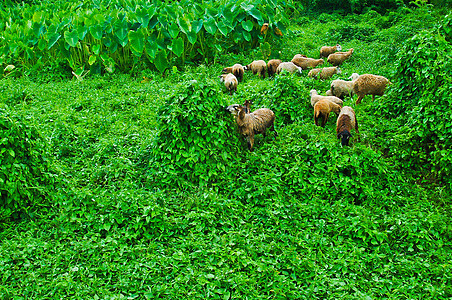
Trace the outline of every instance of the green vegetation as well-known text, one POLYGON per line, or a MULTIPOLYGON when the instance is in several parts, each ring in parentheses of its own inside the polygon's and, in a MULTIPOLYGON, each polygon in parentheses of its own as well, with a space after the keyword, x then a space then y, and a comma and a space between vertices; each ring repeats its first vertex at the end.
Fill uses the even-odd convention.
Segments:
MULTIPOLYGON (((130 42, 107 54, 117 67, 114 72, 94 71, 94 63, 89 65, 89 56, 78 56, 79 46, 68 48, 85 68, 80 74, 64 53, 67 27, 61 28, 60 47, 37 50, 30 58, 18 50, 13 56, 1 52, 0 111, 0 299, 158 299, 447 299, 452 297, 451 153, 452 115, 451 48, 450 15, 446 9, 420 2, 385 6, 374 0, 375 10, 365 9, 358 15, 344 11, 285 10, 287 27, 282 38, 260 36, 260 22, 255 18, 250 42, 234 41, 235 29, 224 35, 217 33, 206 40, 213 56, 178 57, 171 49, 174 38, 165 39, 167 71, 163 72, 146 56, 146 45, 141 56, 136 56, 130 42), (312 80, 304 74, 261 79, 248 72, 231 97, 217 78, 223 67, 269 57, 289 60, 298 53, 317 58, 321 46, 340 43, 344 49, 356 49, 335 78, 348 78, 353 72, 383 75, 393 82, 386 94, 373 102, 368 95, 358 107, 348 98, 345 103, 355 108, 361 132, 353 137, 351 147, 342 147, 336 138, 334 113, 324 128, 314 126, 309 90, 313 88, 324 94, 331 81, 312 80), (257 135, 254 152, 249 152, 224 106, 252 99, 254 109, 265 106, 275 111, 278 137, 257 135), (127 51, 131 53, 130 60, 123 60, 127 51)), ((96 1, 76 9, 72 1, 48 1, 21 3, 22 10, 10 2, 11 18, 20 13, 23 22, 10 27, 33 26, 26 17, 35 17, 37 2, 50 9, 41 12, 46 26, 53 24, 50 15, 67 16, 105 13, 115 21, 123 10, 131 21, 138 1, 96 1)), ((10 29, 0 34, 3 52, 6 33, 12 39, 21 40, 10 29)), ((265 4, 279 6, 281 1, 262 1, 239 6, 265 4)), ((192 1, 215 10, 212 2, 192 1)), ((89 33, 77 43, 83 45, 89 33)), ((237 25, 241 33, 247 26, 237 25)), ((74 16, 71 24, 80 24, 74 16)), ((48 37, 48 29, 39 39, 48 37)))

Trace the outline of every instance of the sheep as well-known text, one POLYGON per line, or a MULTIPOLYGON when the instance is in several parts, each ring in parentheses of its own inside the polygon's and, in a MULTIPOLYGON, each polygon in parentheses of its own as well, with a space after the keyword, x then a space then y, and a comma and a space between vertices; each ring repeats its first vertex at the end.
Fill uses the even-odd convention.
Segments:
POLYGON ((347 81, 338 79, 332 81, 330 86, 330 90, 331 95, 333 95, 343 100, 344 100, 345 96, 350 96, 352 99, 353 92, 353 88, 354 80, 356 80, 359 76, 359 74, 355 73, 354 73, 347 79, 351 79, 351 81, 347 81))
POLYGON ((296 54, 292 60, 292 62, 303 69, 314 68, 324 63, 324 60, 322 59, 315 59, 306 57, 302 55, 296 54))
POLYGON ((263 136, 266 136, 266 130, 268 127, 271 131, 275 132, 275 136, 278 135, 274 127, 275 117, 274 112, 267 108, 258 109, 251 113, 246 113, 247 108, 243 105, 234 104, 234 105, 229 106, 225 109, 235 116, 236 121, 238 128, 239 133, 245 137, 246 139, 249 151, 253 151, 254 139, 254 134, 263 134, 263 136))
POLYGON ((358 99, 356 100, 356 104, 360 104, 362 99, 367 95, 372 95, 372 100, 375 101, 375 95, 383 96, 385 90, 388 85, 392 84, 388 79, 382 76, 370 74, 363 74, 353 81, 353 90, 356 95, 358 95, 358 99))
POLYGON ((328 90, 325 92, 325 96, 334 96, 331 90, 332 89, 328 90))
POLYGON ((223 69, 222 72, 224 74, 231 73, 235 75, 239 82, 241 82, 243 79, 244 71, 244 67, 240 64, 235 64, 231 67, 228 67, 223 69))
POLYGON ((327 79, 331 77, 335 74, 340 74, 341 72, 340 68, 338 67, 328 67, 326 68, 321 69, 319 68, 315 69, 311 69, 309 73, 308 72, 308 77, 318 78, 317 77, 318 75, 319 79, 327 79))
POLYGON ((311 106, 314 107, 317 102, 321 100, 327 100, 336 104, 342 107, 343 105, 343 101, 340 99, 334 96, 324 96, 318 95, 317 91, 314 89, 313 88, 310 92, 311 102, 311 106))
POLYGON ((327 59, 328 60, 326 61, 334 66, 338 66, 340 65, 351 56, 354 50, 352 47, 349 51, 345 52, 338 52, 330 54, 327 59))
POLYGON ((314 106, 314 121, 316 126, 320 126, 318 124, 318 119, 322 117, 322 122, 321 126, 324 128, 330 114, 332 110, 333 111, 338 115, 339 115, 341 110, 341 106, 337 104, 326 99, 320 99, 314 106))
POLYGON ((253 73, 254 76, 257 72, 259 75, 260 78, 261 76, 264 80, 265 78, 265 76, 267 65, 264 60, 256 60, 258 61, 254 61, 248 65, 243 68, 246 70, 251 70, 253 73))
POLYGON ((354 128, 357 134, 359 134, 358 128, 358 124, 354 110, 349 106, 344 106, 341 110, 339 115, 337 119, 337 125, 336 130, 338 139, 341 139, 341 146, 348 146, 350 137, 352 137, 351 130, 354 128))
POLYGON ((232 94, 233 91, 237 91, 238 80, 237 79, 235 75, 231 73, 227 73, 229 74, 223 74, 219 76, 222 83, 223 81, 224 83, 224 84, 229 91, 232 96, 232 94))
POLYGON ((320 58, 324 57, 328 57, 331 54, 337 51, 341 51, 342 49, 342 47, 338 44, 335 46, 325 46, 321 47, 320 52, 320 58))
POLYGON ((271 59, 267 64, 267 70, 269 77, 273 76, 275 74, 278 67, 281 63, 282 61, 279 59, 271 59))
POLYGON ((302 70, 302 68, 298 66, 291 62, 284 62, 280 63, 276 71, 277 74, 279 74, 284 70, 290 73, 294 73, 297 72, 301 74, 302 70))
MULTIPOLYGON (((234 115, 235 116, 237 116, 238 112, 238 106, 240 106, 240 104, 233 104, 226 107, 225 108, 226 111, 234 115)), ((252 104, 252 102, 247 100, 246 100, 244 104, 241 105, 245 107, 245 113, 249 113, 250 111, 250 107, 252 104)))

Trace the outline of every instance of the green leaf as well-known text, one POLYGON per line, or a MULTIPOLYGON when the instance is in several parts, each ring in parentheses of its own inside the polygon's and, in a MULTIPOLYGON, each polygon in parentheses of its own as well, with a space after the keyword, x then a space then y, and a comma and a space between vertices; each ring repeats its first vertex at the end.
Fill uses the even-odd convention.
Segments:
POLYGON ((242 33, 245 40, 249 42, 251 39, 251 34, 249 32, 245 31, 242 32, 242 33))
POLYGON ((182 32, 184 32, 186 34, 190 31, 192 30, 192 26, 189 20, 185 17, 181 18, 177 18, 177 22, 182 32))
POLYGON ((250 20, 246 20, 248 21, 242 21, 242 24, 241 22, 243 29, 244 29, 249 32, 253 29, 253 22, 250 20))
POLYGON ((44 50, 47 48, 47 41, 44 39, 40 39, 38 43, 38 46, 39 50, 43 51, 44 50))
POLYGON ((145 37, 142 29, 140 29, 136 31, 129 31, 129 37, 130 47, 135 51, 140 54, 143 52, 145 45, 145 37))
POLYGON ((90 64, 88 65, 92 65, 96 62, 96 58, 98 58, 94 55, 90 55, 88 63, 90 64))
POLYGON ((62 36, 58 33, 55 33, 53 34, 49 37, 48 48, 47 47, 48 50, 51 49, 60 38, 62 36))
POLYGON ((89 29, 89 31, 94 38, 101 41, 103 33, 102 26, 99 24, 98 24, 91 26, 89 29))
POLYGON ((144 9, 138 9, 136 12, 137 22, 138 20, 139 24, 140 22, 142 27, 147 27, 151 18, 151 17, 148 12, 144 9))
POLYGON ((38 23, 40 23, 42 18, 43 12, 38 10, 34 12, 33 16, 32 20, 33 18, 33 22, 38 23))
POLYGON ((159 22, 158 18, 155 16, 153 16, 149 22, 149 26, 148 24, 149 29, 153 29, 159 22))
POLYGON ((249 12, 249 14, 259 21, 263 20, 262 19, 262 17, 260 11, 255 8, 252 8, 249 12))
POLYGON ((169 33, 172 38, 174 39, 178 36, 179 32, 179 28, 177 24, 175 23, 173 23, 169 26, 168 31, 169 33))
POLYGON ((225 22, 220 21, 222 22, 218 22, 217 26, 218 26, 219 31, 225 36, 227 36, 228 32, 228 28, 227 27, 224 23, 225 22))
POLYGON ((168 68, 168 64, 167 55, 166 51, 163 49, 158 52, 154 61, 154 63, 157 69, 162 73, 168 68))
POLYGON ((211 17, 205 21, 203 25, 204 25, 205 30, 212 35, 214 35, 216 33, 217 27, 216 21, 211 17))
POLYGON ((182 38, 180 37, 176 39, 173 39, 172 44, 172 52, 176 54, 179 58, 184 51, 184 43, 182 38))
POLYGON ((187 38, 189 42, 193 45, 196 43, 197 39, 197 34, 193 31, 191 31, 187 33, 187 38))
POLYGON ((286 34, 287 32, 286 26, 281 22, 277 22, 276 25, 281 31, 283 34, 286 34))
POLYGON ((84 26, 78 26, 77 29, 78 38, 80 41, 84 41, 83 40, 86 35, 88 31, 88 28, 84 26))
POLYGON ((201 20, 197 20, 192 22, 192 32, 193 30, 196 34, 202 29, 203 21, 201 20))
POLYGON ((158 49, 158 45, 157 44, 153 39, 149 38, 147 38, 146 48, 146 52, 153 60, 156 56, 156 53, 158 49))
POLYGON ((120 21, 119 20, 115 22, 113 26, 115 35, 118 39, 120 43, 123 47, 127 44, 128 38, 128 28, 127 21, 124 19, 120 21))
POLYGON ((70 47, 75 47, 78 41, 78 35, 77 30, 73 29, 75 30, 69 31, 65 31, 64 34, 65 41, 69 44, 70 47))
POLYGON ((92 46, 92 50, 94 54, 99 55, 101 47, 101 45, 97 44, 96 44, 92 46))

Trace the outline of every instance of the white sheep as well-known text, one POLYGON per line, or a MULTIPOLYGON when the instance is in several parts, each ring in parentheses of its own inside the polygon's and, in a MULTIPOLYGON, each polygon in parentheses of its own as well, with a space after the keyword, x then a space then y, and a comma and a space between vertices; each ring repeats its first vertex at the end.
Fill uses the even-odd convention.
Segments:
POLYGON ((355 80, 359 77, 359 73, 354 73, 347 79, 351 79, 351 81, 347 81, 339 79, 331 81, 330 90, 331 95, 333 95, 343 100, 344 100, 345 96, 348 96, 352 98, 353 92, 353 88, 354 80, 355 80))
POLYGON ((310 92, 311 102, 311 106, 314 107, 317 102, 321 100, 327 100, 336 104, 337 104, 342 107, 343 105, 343 101, 340 99, 334 96, 325 96, 319 95, 317 91, 314 89, 313 88, 310 92))
POLYGON ((280 63, 276 71, 277 74, 279 74, 284 70, 290 73, 294 73, 297 72, 301 74, 302 70, 302 68, 296 65, 292 62, 284 62, 280 63))
POLYGON ((227 73, 229 74, 223 74, 219 76, 222 83, 223 81, 224 83, 224 84, 231 94, 232 94, 233 91, 237 91, 238 80, 237 79, 235 75, 231 73, 227 73))

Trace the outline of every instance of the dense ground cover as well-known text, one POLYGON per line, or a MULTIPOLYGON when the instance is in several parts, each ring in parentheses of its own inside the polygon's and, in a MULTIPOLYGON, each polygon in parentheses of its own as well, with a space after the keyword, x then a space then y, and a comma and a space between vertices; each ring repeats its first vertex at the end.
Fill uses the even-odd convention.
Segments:
MULTIPOLYGON (((344 49, 355 48, 353 58, 343 65, 343 74, 334 78, 346 78, 354 72, 384 75, 394 82, 386 96, 377 98, 374 104, 368 96, 359 107, 347 100, 356 110, 360 123, 360 140, 348 148, 341 148, 335 136, 335 124, 333 116, 324 129, 313 125, 309 89, 328 90, 329 83, 296 76, 284 76, 262 80, 248 73, 234 96, 226 94, 217 77, 223 67, 238 62, 245 64, 264 55, 262 48, 221 56, 216 64, 173 69, 165 75, 149 70, 134 71, 133 75, 86 76, 84 80, 57 80, 54 73, 38 72, 28 77, 7 78, 0 81, 0 112, 4 128, 24 128, 31 142, 23 146, 30 162, 46 162, 43 180, 31 182, 37 191, 29 195, 29 202, 10 202, 3 189, 0 242, 0 295, 7 299, 85 298, 106 299, 133 298, 212 299, 413 298, 445 299, 452 296, 451 206, 449 164, 447 123, 438 121, 431 107, 440 107, 448 115, 446 92, 451 80, 447 78, 447 41, 438 36, 429 39, 431 32, 440 32, 445 12, 426 7, 413 10, 402 8, 382 16, 372 10, 363 15, 316 14, 295 14, 289 33, 282 42, 271 49, 271 56, 290 60, 296 52, 317 58, 320 46, 340 42, 344 49), (221 110, 224 105, 242 103, 246 98, 254 101, 253 107, 269 107, 276 112, 278 136, 258 137, 255 152, 250 153, 235 132, 232 118, 221 110), (425 116, 434 120, 438 127, 427 126, 420 135, 407 130, 408 125, 415 126, 425 116), (424 147, 440 147, 441 160, 424 147), (436 86, 443 103, 428 94, 436 86), (429 75, 431 64, 436 68, 435 76, 429 75)), ((18 175, 17 181, 26 180, 29 175, 23 167, 11 165, 18 175)), ((2 163, 12 161, 10 152, 1 150, 2 163)))

